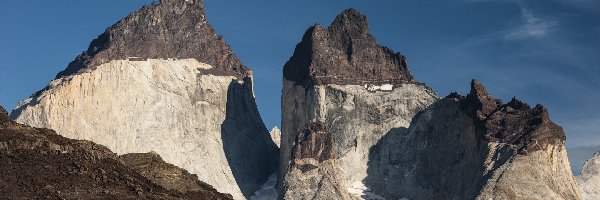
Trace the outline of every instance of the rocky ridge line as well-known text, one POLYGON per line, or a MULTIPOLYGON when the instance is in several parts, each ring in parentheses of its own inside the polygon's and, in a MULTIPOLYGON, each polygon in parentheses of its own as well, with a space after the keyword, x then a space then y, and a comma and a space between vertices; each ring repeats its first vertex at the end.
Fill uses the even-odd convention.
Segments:
POLYGON ((311 85, 334 84, 346 85, 353 84, 357 85, 372 84, 387 84, 398 85, 404 83, 415 83, 409 71, 405 56, 386 47, 379 46, 374 38, 370 33, 366 16, 354 9, 348 9, 339 14, 328 28, 323 28, 319 23, 309 28, 304 35, 300 43, 296 47, 293 55, 285 65, 283 71, 284 77, 288 80, 294 81, 300 85, 311 85))
POLYGON ((593 157, 585 162, 580 175, 576 177, 577 180, 582 189, 583 199, 586 200, 595 200, 600 199, 600 152, 598 152, 593 155, 593 157))
POLYGON ((92 70, 97 66, 113 60, 129 60, 166 59, 181 59, 194 58, 200 62, 207 63, 214 67, 206 72, 221 75, 234 75, 240 80, 252 73, 248 68, 242 65, 237 57, 225 42, 222 36, 218 36, 210 24, 206 21, 203 0, 162 0, 158 3, 147 5, 111 26, 90 43, 88 49, 69 63, 67 68, 57 74, 56 79, 63 77, 92 70))
POLYGON ((463 108, 467 109, 478 123, 478 127, 483 129, 484 136, 488 142, 499 142, 509 144, 520 153, 525 154, 528 152, 546 149, 547 145, 565 145, 566 137, 562 128, 551 121, 547 109, 539 104, 532 108, 528 105, 514 98, 509 103, 503 104, 501 100, 493 98, 485 89, 485 87, 475 80, 472 80, 470 93, 465 98, 459 97, 460 99, 464 99, 462 104, 463 108))

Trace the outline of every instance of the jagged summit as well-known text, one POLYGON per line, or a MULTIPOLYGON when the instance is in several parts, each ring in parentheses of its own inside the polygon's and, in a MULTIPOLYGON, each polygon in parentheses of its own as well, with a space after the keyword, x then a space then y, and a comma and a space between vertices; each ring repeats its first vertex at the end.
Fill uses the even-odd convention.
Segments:
POLYGON ((317 24, 309 28, 304 35, 302 41, 297 45, 293 55, 284 67, 284 77, 301 85, 314 84, 391 84, 396 85, 410 82, 414 82, 413 78, 408 69, 405 56, 386 47, 380 46, 369 32, 367 17, 354 9, 347 9, 337 16, 328 28, 324 28, 317 24))
POLYGON ((200 62, 207 63, 214 67, 208 72, 223 75, 234 75, 240 78, 246 77, 250 70, 242 65, 236 56, 222 38, 216 34, 212 27, 208 24, 204 16, 204 4, 202 0, 161 0, 160 3, 147 5, 113 25, 91 42, 89 48, 68 65, 66 69, 57 74, 56 78, 92 70, 97 66, 113 60, 120 60, 133 59, 137 60, 174 58, 179 59, 194 58, 200 62))
POLYGON ((346 41, 341 41, 339 42, 349 43, 352 39, 373 40, 371 42, 375 43, 375 39, 370 35, 367 17, 358 11, 352 8, 345 10, 336 17, 332 23, 329 28, 333 34, 339 36, 343 36, 346 41))
MULTIPOLYGON (((460 97, 457 99, 462 99, 462 107, 468 111, 483 130, 484 137, 489 141, 496 141, 512 145, 520 154, 543 149, 549 144, 558 145, 564 144, 566 137, 562 128, 550 120, 548 110, 541 105, 536 105, 533 109, 527 104, 513 97, 510 102, 504 104, 500 99, 496 99, 487 92, 484 86, 475 80, 472 80, 470 93, 464 98, 460 97)), ((450 94, 448 98, 457 98, 450 94)))
POLYGON ((470 92, 466 97, 468 102, 470 102, 470 109, 473 115, 482 120, 486 118, 497 106, 502 104, 502 102, 492 97, 487 91, 484 86, 477 81, 474 78, 471 82, 471 88, 470 92))

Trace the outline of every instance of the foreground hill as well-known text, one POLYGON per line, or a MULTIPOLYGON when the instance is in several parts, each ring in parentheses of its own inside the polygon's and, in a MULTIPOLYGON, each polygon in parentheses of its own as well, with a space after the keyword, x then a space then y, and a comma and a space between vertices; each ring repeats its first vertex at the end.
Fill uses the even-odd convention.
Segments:
POLYGON ((188 173, 184 170, 166 163, 156 156, 139 157, 146 154, 124 155, 127 159, 122 159, 105 147, 89 141, 68 139, 57 134, 53 130, 30 127, 10 120, 5 110, 0 107, 0 194, 7 199, 36 199, 40 198, 59 199, 232 199, 231 195, 219 193, 211 186, 198 180, 196 176, 188 173), (131 160, 127 157, 137 157, 139 162, 152 163, 143 167, 130 167, 131 160), (152 173, 147 172, 146 168, 153 168, 152 173), (171 183, 160 181, 167 178, 171 183))

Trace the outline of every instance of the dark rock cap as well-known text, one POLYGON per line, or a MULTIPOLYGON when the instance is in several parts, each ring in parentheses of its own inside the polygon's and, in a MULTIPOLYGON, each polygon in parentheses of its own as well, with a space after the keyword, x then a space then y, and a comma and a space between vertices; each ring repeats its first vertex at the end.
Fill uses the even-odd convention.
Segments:
POLYGON ((206 72, 222 75, 234 75, 241 79, 249 74, 249 69, 242 65, 237 57, 224 41, 222 37, 217 35, 214 30, 207 22, 204 16, 204 4, 202 0, 162 0, 157 4, 147 5, 113 25, 91 42, 89 48, 68 65, 66 69, 57 74, 56 78, 67 76, 93 69, 97 66, 113 60, 133 59, 138 60, 175 58, 179 59, 194 58, 201 62, 209 64, 215 68, 206 72))
POLYGON ((283 71, 285 79, 293 81, 300 85, 315 84, 398 84, 414 82, 413 78, 408 69, 406 59, 403 55, 383 46, 379 46, 369 31, 367 17, 354 9, 347 9, 337 16, 328 28, 324 28, 317 24, 309 28, 304 35, 301 42, 296 46, 294 54, 285 65, 283 71))
MULTIPOLYGON (((548 110, 540 104, 533 108, 526 104, 514 98, 509 102, 504 105, 501 100, 496 99, 487 92, 484 86, 475 80, 471 81, 471 90, 466 98, 458 98, 461 102, 463 108, 470 113, 479 127, 481 132, 487 141, 494 141, 509 144, 520 153, 525 154, 528 152, 545 149, 549 145, 563 145, 566 140, 566 137, 562 128, 550 120, 548 110)), ((454 96, 450 95, 446 98, 457 98, 454 96)))

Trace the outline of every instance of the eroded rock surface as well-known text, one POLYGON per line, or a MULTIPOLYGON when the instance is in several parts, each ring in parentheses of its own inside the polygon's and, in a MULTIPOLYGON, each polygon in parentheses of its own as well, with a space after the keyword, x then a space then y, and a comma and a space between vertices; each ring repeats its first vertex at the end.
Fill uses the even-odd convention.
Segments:
POLYGON ((600 199, 600 152, 593 154, 593 157, 585 162, 580 175, 577 176, 577 180, 582 189, 583 199, 586 200, 600 199))
POLYGON ((45 88, 19 104, 10 116, 17 121, 36 127, 50 128, 69 138, 90 140, 106 146, 117 154, 156 152, 166 161, 198 175, 199 179, 212 185, 219 191, 232 194, 236 199, 244 199, 251 195, 276 171, 278 150, 270 137, 258 112, 253 94, 251 71, 242 65, 221 38, 217 36, 205 19, 202 0, 164 0, 159 3, 145 6, 109 28, 90 44, 90 48, 78 57, 45 88))
POLYGON ((336 162, 336 156, 335 139, 323 123, 318 122, 306 123, 297 135, 296 144, 294 147, 290 165, 287 173, 285 177, 281 198, 288 200, 297 199, 326 199, 337 200, 350 199, 349 195, 338 171, 339 167, 336 162))
POLYGON ((297 45, 294 54, 285 65, 283 72, 285 79, 301 85, 314 84, 322 85, 327 84, 347 85, 352 84, 362 85, 367 84, 379 85, 384 84, 398 85, 404 83, 414 82, 413 77, 409 72, 405 57, 401 54, 377 44, 375 39, 370 33, 366 16, 354 9, 348 9, 339 14, 327 29, 317 24, 308 29, 304 35, 301 42, 297 45))
MULTIPOLYGON (((180 186, 153 181, 146 173, 144 169, 129 167, 115 154, 105 147, 89 141, 68 139, 58 135, 53 130, 36 128, 10 121, 4 109, 0 107, 0 193, 2 197, 8 199, 73 199, 232 199, 231 195, 219 193, 209 185, 188 174, 188 179, 179 179, 180 186), (194 191, 182 186, 194 186, 194 191)), ((183 170, 172 165, 159 161, 151 161, 140 157, 139 162, 146 163, 151 162, 163 167, 152 170, 152 176, 158 176, 179 177, 179 174, 171 174, 170 172, 183 170)))
POLYGON ((553 123, 549 118, 548 111, 542 106, 531 107, 515 99, 506 104, 489 95, 482 85, 473 80, 470 94, 465 97, 454 93, 440 100, 434 92, 423 84, 416 82, 409 73, 404 57, 378 45, 369 33, 366 18, 355 10, 349 9, 340 14, 328 29, 317 25, 310 28, 296 47, 294 54, 284 67, 282 106, 282 131, 279 188, 279 194, 299 198, 303 194, 305 199, 310 199, 317 194, 324 198, 391 199, 581 199, 580 190, 571 173, 564 145, 566 139, 561 127, 553 123), (313 123, 321 124, 330 134, 322 134, 319 138, 298 140, 306 137, 304 126, 313 123), (314 158, 310 163, 301 159, 304 154, 314 158), (326 182, 327 187, 318 187, 325 180, 335 180, 326 182), (332 167, 338 174, 330 174, 332 167), (317 177, 313 179, 300 179, 304 177, 317 177), (321 159, 324 154, 329 159, 321 159))
POLYGON ((455 94, 438 101, 416 116, 409 127, 397 129, 383 138, 371 151, 369 165, 369 176, 364 181, 374 192, 388 199, 410 198, 414 199, 581 199, 581 195, 572 175, 564 145, 565 140, 564 133, 560 127, 549 120, 547 109, 539 105, 533 108, 515 99, 505 104, 489 95, 481 84, 473 81, 470 94, 465 97, 455 94))
POLYGON ((206 22, 203 0, 161 0, 158 4, 147 5, 113 25, 91 42, 87 50, 70 63, 66 69, 57 74, 56 78, 92 71, 97 66, 115 60, 121 60, 132 59, 136 60, 157 59, 166 59, 170 58, 183 59, 192 58, 215 67, 210 69, 210 73, 235 76, 239 79, 246 77, 250 70, 241 64, 237 57, 225 42, 222 37, 217 35, 213 28, 206 22))
POLYGON ((317 25, 307 31, 290 59, 284 67, 282 103, 282 131, 279 188, 281 194, 289 194, 307 189, 302 187, 281 187, 285 185, 310 184, 319 184, 315 178, 311 183, 290 183, 301 179, 288 177, 287 173, 295 169, 288 164, 293 163, 294 150, 298 144, 296 140, 306 124, 315 123, 323 124, 331 134, 335 156, 326 162, 336 163, 304 172, 296 170, 291 176, 298 177, 297 173, 314 174, 310 177, 331 176, 330 172, 337 171, 336 179, 330 190, 342 188, 338 193, 329 195, 344 197, 350 196, 347 190, 353 183, 362 181, 367 175, 369 149, 395 127, 407 127, 415 114, 428 106, 438 98, 434 92, 422 84, 415 82, 408 71, 404 57, 400 54, 378 45, 368 31, 367 18, 355 10, 349 9, 340 14, 327 29, 317 25))

